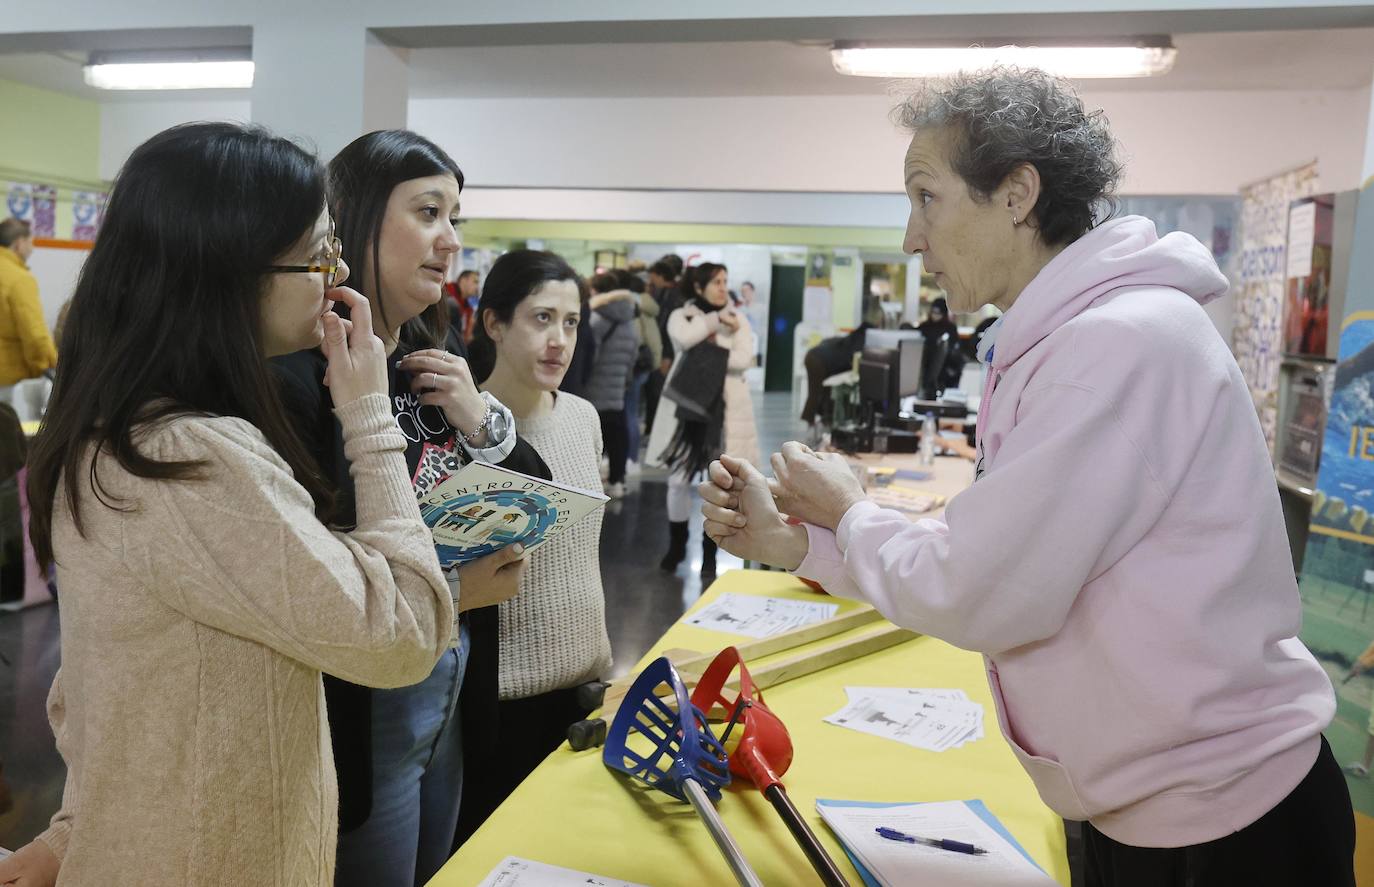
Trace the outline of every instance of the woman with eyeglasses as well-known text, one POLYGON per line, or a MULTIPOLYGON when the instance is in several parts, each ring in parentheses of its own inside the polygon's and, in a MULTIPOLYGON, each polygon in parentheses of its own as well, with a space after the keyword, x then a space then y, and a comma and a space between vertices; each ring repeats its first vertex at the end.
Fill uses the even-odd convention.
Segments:
MULTIPOLYGON (((511 412, 492 396, 478 393, 458 330, 449 327, 443 285, 451 260, 461 247, 456 228, 464 175, 450 155, 417 133, 393 130, 369 133, 346 146, 329 165, 331 200, 355 286, 368 298, 372 322, 388 352, 388 393, 395 420, 407 440, 406 461, 414 498, 424 498, 441 481, 475 458, 548 480, 550 471, 530 444, 517 438, 511 412)), ((429 675, 412 687, 378 690, 326 675, 325 683, 340 796, 340 832, 336 884, 363 887, 409 887, 426 883, 446 861, 452 849, 463 785, 464 761, 494 735, 497 699, 498 616, 495 606, 515 594, 526 563, 517 544, 447 573, 460 619, 453 644, 429 675), (463 737, 463 721, 483 726, 463 737)), ((351 469, 342 448, 341 427, 328 408, 324 354, 313 349, 277 360, 288 401, 310 448, 337 489, 342 519, 353 520, 351 469)))
POLYGON ((364 297, 339 285, 349 274, 332 247, 323 168, 298 146, 256 128, 217 122, 174 127, 137 147, 115 181, 101 233, 78 281, 51 404, 28 461, 32 541, 41 564, 55 563, 62 590, 62 666, 48 699, 51 724, 68 769, 62 807, 40 838, 0 864, 0 883, 40 885, 63 883, 318 885, 333 880, 337 815, 321 671, 373 686, 402 686, 423 679, 449 646, 453 614, 450 593, 413 499, 401 435, 386 400, 386 355, 364 297), (355 472, 356 525, 348 532, 330 529, 328 486, 291 427, 266 358, 324 344, 330 395, 355 472), (353 308, 352 324, 330 311, 336 300, 353 308))

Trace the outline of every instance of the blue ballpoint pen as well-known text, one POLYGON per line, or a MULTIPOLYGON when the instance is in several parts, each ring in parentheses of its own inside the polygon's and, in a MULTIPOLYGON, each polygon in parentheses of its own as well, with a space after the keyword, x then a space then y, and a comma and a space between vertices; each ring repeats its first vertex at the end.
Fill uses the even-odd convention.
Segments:
POLYGON ((950 851, 974 855, 987 854, 986 850, 971 844, 950 839, 939 839, 910 835, 897 830, 885 827, 879 827, 874 830, 881 837, 890 840, 929 846, 950 851))

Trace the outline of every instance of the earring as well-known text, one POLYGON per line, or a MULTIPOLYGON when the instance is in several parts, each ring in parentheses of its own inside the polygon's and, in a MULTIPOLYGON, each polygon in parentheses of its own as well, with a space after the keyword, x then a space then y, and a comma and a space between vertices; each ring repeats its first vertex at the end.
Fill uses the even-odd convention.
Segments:
POLYGON ((1018 217, 1017 217, 1014 213, 1012 217, 1013 219, 1013 227, 1017 227, 1019 223, 1018 217))

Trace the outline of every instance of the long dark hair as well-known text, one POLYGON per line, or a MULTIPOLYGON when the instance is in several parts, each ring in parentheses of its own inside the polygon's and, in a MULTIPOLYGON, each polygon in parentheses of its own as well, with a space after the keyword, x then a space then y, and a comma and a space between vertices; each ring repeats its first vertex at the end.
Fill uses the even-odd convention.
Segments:
MULTIPOLYGON (((408 130, 378 130, 359 137, 344 148, 327 166, 337 236, 342 240, 344 260, 358 272, 356 287, 378 307, 387 332, 391 329, 380 277, 380 236, 390 195, 397 185, 413 179, 446 174, 454 176, 461 191, 466 181, 463 172, 449 154, 426 138, 408 130)), ((449 313, 443 299, 402 325, 399 339, 409 347, 443 347, 448 331, 449 313)))
POLYGON ((140 453, 134 442, 137 427, 182 415, 234 416, 253 423, 288 464, 323 516, 332 504, 326 483, 287 420, 263 349, 262 314, 267 268, 311 231, 326 203, 324 171, 314 158, 295 144, 256 127, 225 123, 199 123, 174 127, 151 138, 134 151, 115 180, 98 238, 80 273, 61 343, 61 355, 50 405, 29 457, 30 536, 40 565, 53 562, 52 519, 59 480, 65 473, 65 496, 78 532, 83 532, 80 493, 85 475, 98 501, 121 511, 133 506, 108 494, 97 475, 95 456, 103 449, 134 476, 168 480, 200 479, 202 461, 158 461, 140 453))
POLYGON ((486 330, 485 319, 489 311, 501 323, 510 323, 518 304, 546 283, 570 280, 575 283, 583 302, 588 298, 587 284, 563 258, 552 252, 529 250, 515 250, 501 256, 493 265, 484 282, 478 307, 473 340, 469 346, 469 363, 474 379, 480 383, 490 376, 496 361, 496 346, 486 330))
POLYGON ((715 306, 708 303, 703 294, 706 287, 719 272, 728 270, 726 265, 708 262, 704 262, 698 265, 686 268, 679 279, 678 287, 683 304, 695 304, 707 313, 720 310, 725 306, 715 306))

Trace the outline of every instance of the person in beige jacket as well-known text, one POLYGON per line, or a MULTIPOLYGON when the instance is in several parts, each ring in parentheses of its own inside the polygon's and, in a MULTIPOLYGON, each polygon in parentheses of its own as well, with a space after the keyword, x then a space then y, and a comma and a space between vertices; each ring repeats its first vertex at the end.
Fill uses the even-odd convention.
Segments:
POLYGON ((347 274, 325 205, 324 170, 299 147, 257 128, 231 124, 190 124, 163 132, 136 149, 116 180, 103 228, 76 288, 68 338, 82 345, 60 364, 53 399, 30 458, 31 534, 40 563, 55 562, 62 618, 62 665, 49 697, 50 722, 68 770, 61 808, 44 834, 0 865, 0 883, 77 885, 327 887, 334 881, 338 797, 320 672, 383 688, 414 683, 426 677, 453 638, 454 606, 405 470, 405 440, 389 409, 385 352, 364 297, 339 285, 347 274), (331 494, 287 421, 265 358, 323 344, 328 382, 356 486, 356 526, 346 532, 325 524, 331 494), (351 324, 330 310, 337 299, 351 308, 351 324))
MULTIPOLYGON (((695 485, 706 465, 723 452, 751 461, 758 458, 758 437, 751 393, 743 373, 754 364, 755 346, 753 333, 745 314, 729 304, 727 266, 711 263, 704 263, 685 269, 679 287, 686 304, 670 313, 666 328, 676 354, 665 384, 665 393, 671 389, 690 349, 709 343, 728 351, 727 370, 722 387, 723 411, 719 427, 703 428, 706 439, 689 446, 682 440, 677 406, 669 400, 657 410, 645 462, 669 468, 667 507, 669 522, 669 548, 659 567, 673 573, 686 555, 689 516, 697 497, 695 485)), ((701 576, 707 582, 716 578, 716 543, 703 534, 701 576)))

